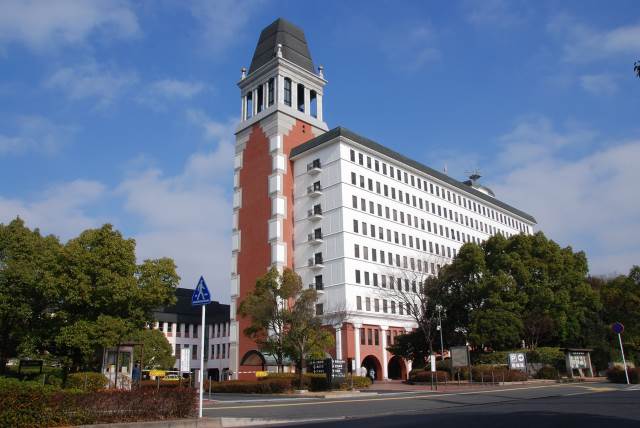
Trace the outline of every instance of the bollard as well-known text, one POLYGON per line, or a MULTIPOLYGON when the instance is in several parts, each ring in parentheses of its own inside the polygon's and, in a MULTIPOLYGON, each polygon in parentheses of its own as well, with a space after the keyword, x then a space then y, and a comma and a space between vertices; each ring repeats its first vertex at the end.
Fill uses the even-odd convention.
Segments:
POLYGON ((211 399, 211 379, 212 379, 210 375, 209 377, 209 399, 211 399))
POLYGON ((492 381, 492 385, 495 384, 494 376, 493 369, 491 372, 492 379, 491 383, 492 381))
POLYGON ((482 371, 481 376, 481 385, 484 385, 484 374, 482 371))
POLYGON ((160 385, 160 377, 158 376, 156 376, 157 390, 158 391, 159 391, 160 385))

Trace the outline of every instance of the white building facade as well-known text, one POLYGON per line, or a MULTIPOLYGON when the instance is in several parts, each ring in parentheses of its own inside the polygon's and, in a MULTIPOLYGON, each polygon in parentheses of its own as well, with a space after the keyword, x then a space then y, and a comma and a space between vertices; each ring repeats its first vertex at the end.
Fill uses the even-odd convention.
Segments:
POLYGON ((399 289, 408 294, 419 292, 419 278, 437 274, 440 268, 451 261, 465 242, 480 243, 495 234, 510 235, 533 232, 534 217, 496 199, 491 190, 477 184, 477 174, 468 182, 460 182, 342 127, 329 130, 323 119, 324 70, 313 66, 304 34, 297 26, 280 19, 263 30, 248 74, 243 70, 239 86, 241 90, 241 119, 236 135, 231 282, 231 369, 236 378, 255 379, 255 371, 269 369, 268 356, 262 355, 256 345, 242 333, 249 320, 237 316, 236 309, 243 297, 253 289, 256 279, 272 267, 294 269, 307 285, 318 290, 317 314, 323 316, 337 337, 332 356, 374 370, 378 379, 406 377, 411 365, 386 351, 397 336, 416 328, 407 300, 397 298, 399 289))

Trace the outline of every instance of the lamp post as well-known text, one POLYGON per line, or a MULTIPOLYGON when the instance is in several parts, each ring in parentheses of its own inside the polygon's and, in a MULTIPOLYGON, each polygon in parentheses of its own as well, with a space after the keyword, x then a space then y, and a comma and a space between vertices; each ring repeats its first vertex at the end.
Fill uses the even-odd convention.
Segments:
POLYGON ((438 330, 440 334, 441 350, 441 358, 444 362, 445 357, 444 357, 443 336, 443 334, 441 322, 441 316, 442 306, 438 304, 437 306, 436 304, 436 309, 438 312, 438 321, 437 330, 438 330))

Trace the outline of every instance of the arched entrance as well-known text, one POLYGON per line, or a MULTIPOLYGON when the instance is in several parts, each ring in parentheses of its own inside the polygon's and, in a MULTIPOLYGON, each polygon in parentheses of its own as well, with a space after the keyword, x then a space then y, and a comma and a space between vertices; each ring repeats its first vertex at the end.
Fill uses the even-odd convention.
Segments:
POLYGON ((252 366, 256 367, 256 370, 264 370, 265 364, 266 362, 264 356, 260 352, 255 350, 251 350, 246 353, 243 357, 241 361, 241 366, 252 366))
POLYGON ((375 370, 375 380, 382 380, 383 376, 382 375, 382 367, 379 361, 376 357, 372 355, 368 355, 363 359, 361 366, 367 368, 367 376, 371 369, 375 370))
POLYGON ((402 358, 397 356, 393 356, 388 363, 388 379, 398 379, 403 380, 407 378, 407 374, 405 362, 402 358))

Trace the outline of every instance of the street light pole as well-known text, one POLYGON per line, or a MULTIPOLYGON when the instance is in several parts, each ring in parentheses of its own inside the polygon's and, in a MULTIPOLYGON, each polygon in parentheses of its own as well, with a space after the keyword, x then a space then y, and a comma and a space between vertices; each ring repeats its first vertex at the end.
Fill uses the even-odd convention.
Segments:
POLYGON ((438 329, 440 333, 441 351, 441 358, 443 362, 445 358, 444 355, 443 338, 443 334, 441 322, 441 314, 442 306, 437 304, 436 308, 438 312, 438 329))

